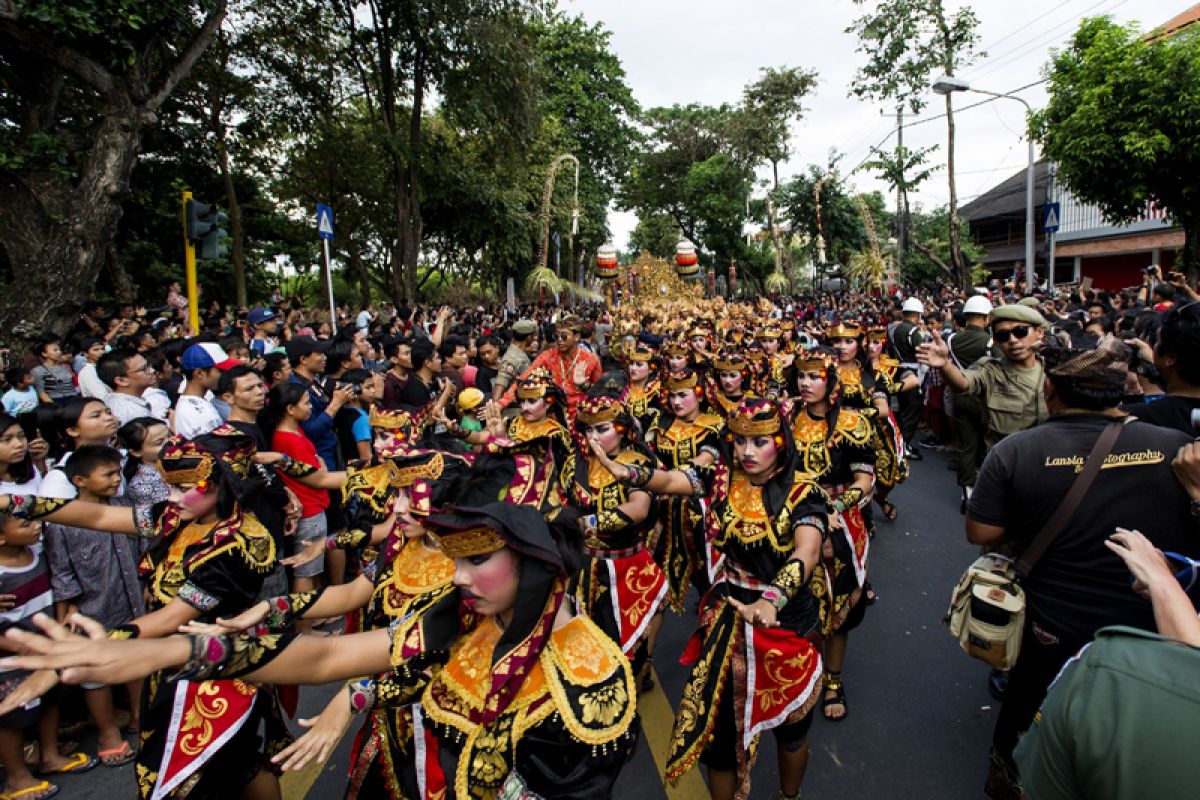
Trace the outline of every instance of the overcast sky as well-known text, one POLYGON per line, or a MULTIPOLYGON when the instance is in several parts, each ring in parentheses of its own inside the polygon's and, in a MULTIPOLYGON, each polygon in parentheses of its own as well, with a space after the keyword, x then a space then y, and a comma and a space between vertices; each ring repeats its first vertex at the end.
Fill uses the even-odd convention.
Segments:
MULTIPOLYGON (((894 147, 895 110, 848 97, 848 84, 864 57, 856 52, 857 38, 843 30, 874 4, 859 6, 848 0, 561 0, 561 9, 603 24, 612 34, 612 48, 623 63, 633 93, 643 107, 693 103, 716 105, 739 102, 743 86, 756 79, 762 67, 798 66, 818 70, 818 91, 808 99, 806 118, 793 130, 793 158, 781 174, 787 176, 803 170, 811 163, 825 164, 831 147, 843 152, 843 174, 865 160, 872 146, 894 147)), ((1190 7, 1187 0, 979 0, 972 4, 981 21, 980 32, 985 56, 959 75, 980 88, 1006 93, 1040 80, 1052 48, 1065 45, 1083 17, 1108 14, 1121 23, 1136 19, 1146 31, 1190 7)), ((1002 99, 956 114, 957 177, 960 203, 965 203, 1026 165, 1023 105, 1002 99)), ((934 159, 938 169, 915 198, 930 207, 947 203, 944 119, 905 128, 905 145, 911 148, 942 144, 934 159)), ((610 219, 616 245, 623 248, 637 219, 631 214, 613 213, 610 219)), ((863 170, 852 175, 851 182, 859 191, 887 188, 863 170)), ((1044 85, 1035 85, 1018 93, 1036 108, 1046 103, 1044 85)), ((942 99, 932 93, 922 118, 942 113, 942 99)), ((985 99, 982 95, 957 95, 956 107, 985 99)))

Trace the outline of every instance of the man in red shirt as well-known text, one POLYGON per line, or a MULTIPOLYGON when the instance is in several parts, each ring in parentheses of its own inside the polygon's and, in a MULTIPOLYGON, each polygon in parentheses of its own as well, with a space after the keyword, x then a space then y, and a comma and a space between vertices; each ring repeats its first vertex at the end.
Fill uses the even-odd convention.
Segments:
MULTIPOLYGON (((540 367, 546 368, 566 397, 568 421, 573 422, 578 403, 585 398, 587 391, 601 377, 602 369, 598 357, 593 353, 579 346, 582 332, 583 320, 577 316, 571 315, 558 321, 556 326, 557 336, 554 347, 541 352, 521 377, 540 367)), ((515 384, 501 399, 501 406, 508 406, 515 397, 515 384)))

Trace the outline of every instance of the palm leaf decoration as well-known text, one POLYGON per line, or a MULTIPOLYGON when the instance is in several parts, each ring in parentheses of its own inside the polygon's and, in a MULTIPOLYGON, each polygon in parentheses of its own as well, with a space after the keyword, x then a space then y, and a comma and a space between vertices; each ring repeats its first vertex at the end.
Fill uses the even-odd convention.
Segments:
POLYGON ((768 292, 782 294, 788 292, 789 288, 789 282, 786 276, 780 272, 772 272, 765 280, 764 284, 768 292))

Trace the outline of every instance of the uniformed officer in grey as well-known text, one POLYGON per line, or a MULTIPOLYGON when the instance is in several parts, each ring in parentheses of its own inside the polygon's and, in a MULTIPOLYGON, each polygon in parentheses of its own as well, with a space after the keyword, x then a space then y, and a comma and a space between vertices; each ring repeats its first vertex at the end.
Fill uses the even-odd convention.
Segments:
POLYGON ((520 319, 512 327, 512 341, 500 360, 497 375, 493 380, 492 399, 499 400, 520 375, 532 365, 533 349, 536 344, 537 324, 530 319, 520 319))

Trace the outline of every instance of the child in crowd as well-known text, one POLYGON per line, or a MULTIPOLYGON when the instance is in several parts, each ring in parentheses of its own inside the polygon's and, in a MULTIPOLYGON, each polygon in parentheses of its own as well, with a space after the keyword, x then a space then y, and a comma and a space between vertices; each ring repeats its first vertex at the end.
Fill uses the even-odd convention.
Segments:
POLYGON ((30 441, 20 420, 6 414, 0 414, 0 494, 39 494, 46 464, 48 445, 44 439, 37 437, 30 441))
POLYGON ((457 403, 461 418, 461 424, 464 430, 475 432, 483 432, 485 425, 483 416, 486 409, 485 394, 479 389, 472 386, 460 392, 457 399, 457 403))
MULTIPOLYGON (((271 449, 303 463, 318 467, 324 466, 312 442, 301 429, 301 423, 308 420, 312 413, 311 402, 307 389, 299 383, 285 382, 272 387, 266 407, 259 414, 259 426, 271 445, 271 449)), ((324 539, 328 533, 325 513, 330 501, 328 492, 321 489, 314 489, 287 475, 281 475, 287 487, 295 494, 301 505, 301 518, 292 539, 295 555, 311 542, 324 539)), ((318 577, 324 572, 325 560, 324 555, 295 568, 293 574, 292 591, 298 593, 312 590, 318 587, 318 577)), ((311 629, 312 622, 297 621, 297 630, 304 632, 311 629)))
MULTIPOLYGON (((67 756, 61 755, 57 738, 59 715, 51 695, 40 697, 41 693, 54 685, 57 679, 53 671, 43 670, 33 673, 23 670, 0 670, 0 699, 8 699, 13 695, 30 698, 15 710, 0 717, 0 759, 5 771, 4 796, 26 800, 43 800, 58 793, 57 786, 32 774, 24 758, 25 729, 36 726, 40 757, 39 774, 85 773, 97 765, 98 759, 79 752, 67 756)), ((36 613, 48 613, 54 601, 46 560, 41 543, 42 523, 6 515, 0 515, 0 595, 8 598, 0 612, 0 634, 13 627, 36 631, 32 618, 36 613)))
POLYGON ((68 463, 74 451, 84 445, 110 445, 118 427, 117 419, 103 401, 97 398, 76 398, 66 403, 53 408, 44 431, 50 431, 46 437, 50 442, 50 455, 54 460, 51 468, 44 476, 39 492, 43 496, 68 499, 76 497, 76 489, 62 468, 68 463))
POLYGON ((37 391, 34 386, 31 371, 19 366, 11 368, 5 372, 5 379, 10 388, 4 394, 0 399, 4 412, 14 417, 26 413, 34 411, 38 406, 40 401, 37 391))
MULTIPOLYGON (((46 529, 46 545, 57 616, 62 622, 75 610, 100 622, 107 630, 122 625, 146 613, 137 567, 139 557, 138 540, 133 537, 51 523, 46 529)), ((101 504, 111 504, 122 484, 122 456, 116 449, 101 445, 85 445, 77 448, 63 469, 76 490, 79 501, 101 504)), ((98 755, 105 766, 114 767, 132 760, 136 755, 114 721, 112 691, 110 686, 83 684, 85 701, 98 730, 98 755)), ((131 710, 130 728, 137 731, 142 680, 127 683, 131 710)), ((123 497, 118 504, 128 505, 123 497)))
POLYGON ((40 363, 32 369, 31 374, 39 399, 46 404, 62 404, 76 396, 75 375, 70 367, 64 361, 59 338, 46 335, 41 343, 35 346, 34 351, 40 363))
POLYGON ((79 391, 82 397, 95 397, 103 399, 110 390, 100 379, 97 373, 97 362, 107 351, 106 343, 101 338, 87 338, 82 342, 80 355, 84 358, 84 364, 77 370, 79 391))
POLYGON ((370 411, 378 398, 382 382, 375 373, 360 368, 347 370, 337 381, 343 384, 350 384, 356 387, 356 394, 335 414, 334 425, 343 457, 349 460, 358 459, 368 461, 373 457, 372 443, 373 439, 369 418, 370 411))
POLYGON ((171 434, 167 424, 161 420, 151 417, 142 417, 128 422, 117 431, 118 440, 127 453, 123 473, 126 480, 125 496, 133 506, 151 505, 167 500, 169 496, 169 487, 156 467, 162 449, 171 434))

